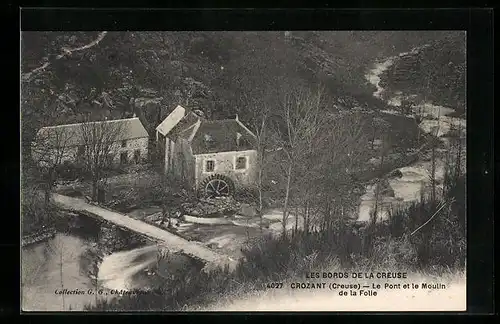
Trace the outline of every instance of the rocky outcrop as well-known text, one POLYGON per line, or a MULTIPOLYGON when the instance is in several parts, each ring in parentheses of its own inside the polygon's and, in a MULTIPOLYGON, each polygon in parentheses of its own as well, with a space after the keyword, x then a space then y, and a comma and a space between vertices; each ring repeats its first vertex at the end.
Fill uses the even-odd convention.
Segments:
POLYGON ((43 226, 43 228, 29 235, 26 235, 22 237, 22 247, 23 247, 43 241, 48 239, 54 237, 56 233, 56 229, 52 227, 47 228, 43 226))
POLYGON ((216 198, 205 199, 201 199, 195 202, 185 203, 181 205, 181 210, 183 214, 185 214, 197 217, 219 217, 222 215, 232 214, 237 213, 240 209, 240 203, 235 200, 231 197, 214 197, 216 198))
POLYGON ((100 229, 98 243, 104 254, 105 255, 120 251, 127 250, 133 247, 136 247, 147 242, 144 238, 137 234, 122 230, 118 226, 114 225, 102 224, 100 229))

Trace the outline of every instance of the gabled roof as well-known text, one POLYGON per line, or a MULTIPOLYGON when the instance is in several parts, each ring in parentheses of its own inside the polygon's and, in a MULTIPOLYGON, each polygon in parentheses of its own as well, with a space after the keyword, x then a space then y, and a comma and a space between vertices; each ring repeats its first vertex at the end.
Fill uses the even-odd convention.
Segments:
POLYGON ((193 154, 201 154, 255 149, 256 142, 255 135, 252 133, 236 119, 228 119, 224 120, 216 120, 214 121, 202 120, 193 137, 192 136, 191 145, 193 154), (238 142, 238 136, 239 138, 239 145, 238 142))
POLYGON ((191 139, 194 134, 197 130, 197 126, 196 125, 200 123, 203 118, 197 115, 190 111, 183 119, 178 122, 168 135, 170 138, 174 138, 180 136, 187 139, 191 139))
POLYGON ((237 115, 235 119, 213 120, 206 120, 201 114, 191 111, 178 105, 174 110, 156 129, 161 134, 168 137, 174 141, 178 138, 183 138, 191 144, 193 154, 200 154, 254 149, 256 144, 256 138, 254 134, 238 120, 237 115))
POLYGON ((132 139, 150 137, 138 117, 124 119, 100 121, 95 122, 61 125, 44 127, 39 130, 36 137, 36 141, 48 140, 50 145, 59 146, 63 143, 67 146, 71 146, 84 145, 83 131, 87 125, 91 128, 94 125, 101 127, 100 129, 105 129, 106 125, 109 125, 109 130, 116 129, 117 133, 116 135, 112 137, 114 141, 131 140, 132 139))

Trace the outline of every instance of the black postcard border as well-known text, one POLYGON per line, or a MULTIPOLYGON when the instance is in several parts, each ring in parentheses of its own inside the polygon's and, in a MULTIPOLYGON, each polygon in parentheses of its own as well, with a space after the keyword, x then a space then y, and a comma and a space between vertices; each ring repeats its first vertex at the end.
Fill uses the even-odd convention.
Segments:
MULTIPOLYGON (((334 9, 256 9, 252 10, 238 9, 186 9, 154 10, 80 9, 32 8, 21 10, 21 22, 8 38, 12 43, 8 48, 19 48, 19 29, 24 30, 191 30, 391 30, 467 30, 467 59, 468 155, 467 197, 468 223, 467 298, 469 313, 493 313, 493 201, 493 177, 494 173, 493 146, 493 11, 488 9, 334 9)), ((2 238, 1 247, 4 255, 11 255, 12 259, 6 260, 8 274, 3 274, 4 287, 12 288, 11 292, 6 291, 1 295, 0 314, 19 314, 19 284, 11 278, 19 278, 18 264, 19 260, 19 238, 14 226, 2 238)), ((14 214, 19 207, 19 172, 19 154, 15 154, 20 147, 12 146, 16 150, 2 160, 4 170, 4 202, 13 205, 14 214)), ((19 125, 19 111, 10 107, 7 111, 12 121, 4 124, 4 138, 18 137, 19 131, 12 126, 19 125)), ((19 60, 19 52, 11 51, 13 62, 19 60)), ((292 318, 297 319, 309 313, 296 313, 292 318)), ((19 70, 14 69, 14 74, 18 80, 19 70)), ((11 212, 4 217, 13 217, 18 222, 11 212)), ((259 314, 248 312, 239 315, 259 314)), ((318 315, 334 313, 310 313, 318 315)), ((235 312, 225 314, 236 316, 235 312)), ((18 87, 12 91, 20 92, 18 87)), ((51 314, 67 314, 55 312, 51 314)), ((160 313, 164 315, 173 313, 160 313)))

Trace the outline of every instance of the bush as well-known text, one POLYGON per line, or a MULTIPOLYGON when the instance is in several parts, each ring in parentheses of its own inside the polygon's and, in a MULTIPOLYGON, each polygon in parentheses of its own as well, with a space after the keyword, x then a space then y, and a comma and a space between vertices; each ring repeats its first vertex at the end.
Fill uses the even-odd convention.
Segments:
POLYGON ((57 166, 56 171, 57 178, 67 181, 71 181, 75 180, 79 178, 86 177, 88 176, 87 171, 86 173, 83 167, 83 166, 68 161, 64 161, 63 163, 57 166))
POLYGON ((127 296, 111 302, 86 307, 91 310, 179 310, 191 305, 204 306, 225 296, 230 299, 242 292, 263 289, 266 282, 279 281, 300 277, 306 272, 335 269, 383 270, 419 271, 438 274, 444 271, 461 270, 465 267, 465 208, 463 199, 464 178, 462 177, 451 183, 445 197, 445 202, 449 202, 449 208, 444 208, 426 225, 414 232, 439 209, 439 203, 424 199, 418 202, 392 212, 388 221, 369 225, 357 232, 355 223, 341 222, 334 222, 331 228, 325 231, 308 233, 298 231, 284 237, 268 236, 264 237, 257 243, 242 250, 244 256, 234 272, 230 273, 227 269, 219 269, 209 273, 200 272, 199 268, 191 268, 175 280, 165 281, 162 287, 163 293, 158 295, 127 296))
POLYGON ((53 214, 51 210, 50 206, 46 206, 43 192, 36 186, 22 186, 22 192, 21 207, 22 231, 23 235, 29 234, 39 229, 50 221, 53 214))

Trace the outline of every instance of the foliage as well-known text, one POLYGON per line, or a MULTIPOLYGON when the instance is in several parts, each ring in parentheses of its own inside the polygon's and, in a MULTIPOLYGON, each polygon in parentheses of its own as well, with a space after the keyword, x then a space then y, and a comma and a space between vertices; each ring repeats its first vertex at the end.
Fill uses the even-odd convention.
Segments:
POLYGON ((23 32, 21 40, 22 72, 26 75, 48 63, 52 63, 22 82, 22 118, 23 154, 29 154, 29 144, 37 129, 43 126, 81 121, 85 112, 91 112, 95 119, 128 117, 136 112, 150 132, 177 104, 183 104, 190 108, 203 110, 208 118, 221 118, 238 113, 243 121, 251 125, 251 110, 260 110, 261 105, 254 105, 258 98, 275 97, 276 90, 291 84, 303 82, 314 87, 319 83, 325 84, 327 94, 335 104, 349 107, 358 106, 374 108, 383 105, 371 96, 373 90, 364 79, 364 70, 375 58, 393 54, 401 49, 388 47, 387 43, 400 44, 402 50, 412 43, 421 44, 436 36, 442 37, 447 33, 389 32, 291 32, 288 37, 278 32, 109 32, 97 43, 101 32, 23 32))
POLYGON ((382 77, 382 83, 393 91, 397 90, 407 93, 418 93, 424 99, 441 105, 453 107, 460 112, 465 111, 466 75, 466 59, 465 32, 455 32, 447 34, 442 38, 429 42, 427 47, 423 49, 415 56, 407 56, 397 61, 382 77))
POLYGON ((45 203, 43 191, 37 184, 22 186, 21 191, 21 226, 23 235, 25 234, 29 234, 40 229, 50 221, 54 212, 53 207, 45 203))
POLYGON ((180 278, 165 282, 162 288, 163 293, 134 296, 126 296, 108 303, 85 307, 90 310, 106 310, 110 311, 123 310, 179 310, 191 305, 203 306, 220 299, 221 296, 235 296, 244 291, 264 289, 266 283, 302 277, 305 272, 335 268, 365 270, 415 271, 438 274, 451 271, 462 271, 465 266, 465 212, 464 199, 459 196, 464 194, 464 176, 451 183, 441 203, 449 203, 446 212, 435 217, 431 223, 415 233, 417 229, 435 213, 440 202, 433 202, 425 199, 392 213, 388 221, 366 226, 362 228, 347 220, 340 220, 327 229, 307 232, 295 231, 292 235, 275 237, 271 236, 263 237, 259 242, 244 249, 244 257, 232 274, 225 269, 219 269, 209 273, 202 272, 193 268, 181 274, 180 278), (346 242, 346 246, 342 246, 342 242, 346 242))

